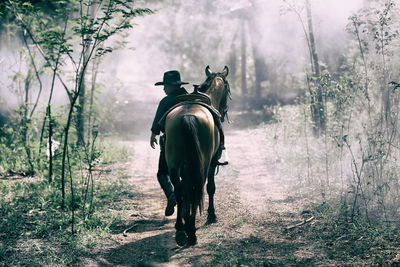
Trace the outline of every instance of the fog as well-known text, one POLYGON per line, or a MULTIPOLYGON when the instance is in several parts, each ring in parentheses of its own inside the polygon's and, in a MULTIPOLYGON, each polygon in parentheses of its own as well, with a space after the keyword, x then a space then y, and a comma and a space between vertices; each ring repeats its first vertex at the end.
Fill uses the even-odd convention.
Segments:
MULTIPOLYGON (((151 86, 156 80, 161 78, 164 71, 171 69, 181 70, 183 78, 187 77, 186 81, 198 83, 204 79, 203 70, 207 64, 216 70, 221 70, 227 63, 229 49, 233 42, 240 43, 237 33, 241 23, 246 23, 246 39, 250 38, 249 33, 253 31, 261 37, 259 45, 266 58, 285 61, 291 71, 302 71, 307 63, 308 55, 304 33, 297 17, 294 13, 289 11, 283 12, 286 6, 284 2, 278 0, 274 1, 256 1, 257 8, 254 12, 259 29, 248 27, 246 19, 237 14, 233 16, 228 15, 240 9, 253 7, 249 1, 238 1, 230 6, 230 1, 215 1, 216 10, 212 13, 206 14, 196 12, 200 4, 195 1, 187 1, 181 6, 168 6, 168 3, 178 1, 168 1, 161 5, 154 5, 156 13, 136 20, 137 25, 131 32, 128 45, 136 50, 127 50, 119 52, 119 57, 114 57, 117 78, 122 81, 149 81, 142 86, 151 86), (187 50, 200 48, 196 52, 201 57, 188 60, 186 56, 187 50), (173 41, 180 47, 168 47, 173 41), (212 50, 218 50, 218 57, 214 57, 216 53, 212 50), (216 46, 204 46, 208 43, 216 46)), ((325 49, 345 50, 347 37, 345 29, 349 16, 361 7, 362 0, 355 0, 349 1, 320 0, 312 2, 314 25, 318 48, 323 54, 325 49)), ((249 46, 248 57, 252 56, 249 46)), ((307 18, 302 13, 304 22, 307 18)))
MULTIPOLYGON (((99 80, 102 92, 99 100, 108 100, 107 105, 114 101, 116 111, 121 108, 127 112, 124 116, 141 113, 140 116, 152 117, 158 101, 164 96, 163 88, 154 86, 155 82, 162 80, 163 73, 168 70, 176 69, 181 72, 182 80, 194 84, 200 83, 205 79, 204 68, 209 64, 214 71, 221 71, 226 64, 232 69, 228 77, 234 95, 241 93, 240 72, 240 65, 242 61, 241 46, 244 38, 246 45, 245 53, 247 66, 247 85, 251 95, 254 89, 254 49, 258 50, 274 76, 295 78, 303 82, 305 72, 309 70, 309 58, 307 45, 301 22, 296 14, 288 8, 288 3, 297 7, 304 23, 307 23, 302 1, 233 1, 169 1, 142 1, 139 5, 153 9, 154 14, 134 19, 136 24, 125 39, 127 43, 126 47, 115 51, 105 58, 100 68, 99 80), (231 54, 235 53, 235 66, 229 66, 231 54), (150 107, 144 111, 140 112, 141 107, 150 107)), ((312 6, 314 29, 318 52, 322 63, 328 66, 334 72, 340 58, 346 51, 349 39, 345 29, 349 16, 360 8, 365 0, 313 0, 312 6)), ((16 72, 26 73, 26 66, 19 61, 22 56, 20 49, 22 42, 15 37, 8 46, 0 48, 1 73, 0 80, 0 96, 9 108, 15 108, 21 101, 15 91, 18 86, 13 79, 16 72)), ((53 104, 60 105, 67 103, 67 95, 58 82, 53 104)), ((49 92, 49 74, 45 80, 40 104, 45 105, 49 92)), ((275 90, 284 90, 290 92, 291 88, 275 88, 275 90)), ((277 86, 287 87, 285 80, 277 86)), ((35 91, 31 98, 35 99, 37 92, 37 83, 35 91)), ((187 89, 192 91, 192 86, 188 84, 187 89)), ((265 92, 272 89, 265 87, 265 92)))

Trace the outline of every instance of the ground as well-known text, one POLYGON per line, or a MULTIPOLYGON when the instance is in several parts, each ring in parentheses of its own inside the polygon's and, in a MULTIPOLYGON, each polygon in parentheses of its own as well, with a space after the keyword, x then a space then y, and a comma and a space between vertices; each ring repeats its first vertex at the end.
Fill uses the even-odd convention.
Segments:
MULTIPOLYGON (((216 178, 217 190, 215 196, 217 223, 205 226, 206 211, 197 217, 198 237, 198 244, 192 247, 180 247, 176 245, 174 237, 175 215, 166 218, 163 214, 166 200, 156 178, 158 150, 152 150, 145 136, 127 144, 135 151, 131 161, 127 165, 130 183, 134 185, 136 197, 130 200, 131 212, 124 215, 125 229, 129 229, 124 237, 123 231, 113 235, 108 245, 102 247, 101 251, 92 258, 84 261, 85 265, 100 266, 133 266, 149 264, 157 266, 248 265, 267 266, 316 264, 326 258, 324 253, 301 235, 297 236, 296 232, 315 223, 314 220, 290 230, 286 229, 311 217, 306 210, 311 200, 288 192, 290 181, 282 181, 278 167, 281 163, 271 148, 264 145, 265 135, 263 128, 259 129, 230 129, 226 135, 226 143, 229 165, 221 167, 216 178)), ((325 264, 329 265, 329 261, 324 260, 325 264)))
MULTIPOLYGON (((63 235, 58 236, 51 219, 35 214, 45 212, 40 209, 23 208, 11 218, 3 219, 5 229, 12 229, 12 233, 5 231, 0 234, 0 238, 9 237, 7 243, 0 242, 0 266, 32 265, 37 266, 236 266, 363 266, 400 265, 400 239, 398 228, 386 226, 380 229, 357 222, 344 222, 334 213, 339 209, 334 209, 315 186, 307 187, 297 171, 304 172, 304 166, 299 165, 298 146, 283 142, 286 131, 278 131, 275 124, 264 125, 253 127, 226 127, 226 143, 229 165, 221 167, 216 177, 215 207, 218 220, 215 224, 205 225, 207 212, 198 215, 196 223, 198 243, 191 247, 179 247, 175 242, 175 216, 164 217, 166 200, 156 178, 159 150, 150 148, 148 131, 122 143, 134 152, 126 163, 118 161, 99 167, 104 175, 97 175, 97 184, 101 181, 108 181, 111 188, 115 188, 114 196, 103 186, 107 197, 105 203, 99 203, 103 216, 99 216, 105 224, 97 223, 97 228, 71 236, 68 223, 63 235), (123 181, 124 188, 111 186, 118 181, 123 181), (42 227, 36 226, 31 231, 29 225, 41 223, 42 227), (2 262, 2 257, 6 257, 10 261, 2 262), (110 215, 119 219, 110 220, 110 215), (22 223, 18 215, 23 217, 22 223)), ((7 177, 1 180, 8 183, 15 180, 7 177)), ((9 215, 12 209, 3 206, 9 215)), ((18 204, 30 202, 23 198, 18 204)), ((26 179, 18 176, 16 181, 26 179)), ((53 214, 54 210, 49 210, 47 214, 53 214)), ((205 208, 208 203, 205 197, 205 208)), ((33 181, 37 178, 28 178, 33 181)))

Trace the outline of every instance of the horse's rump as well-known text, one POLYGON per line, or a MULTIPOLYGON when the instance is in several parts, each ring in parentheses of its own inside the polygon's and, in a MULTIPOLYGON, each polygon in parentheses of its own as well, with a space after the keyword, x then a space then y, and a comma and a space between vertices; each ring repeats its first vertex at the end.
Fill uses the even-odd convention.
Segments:
POLYGON ((215 128, 213 118, 210 112, 205 108, 199 105, 185 105, 187 106, 178 107, 170 112, 166 119, 166 159, 170 174, 179 173, 182 178, 182 192, 184 196, 191 204, 191 208, 192 212, 196 212, 198 205, 201 213, 203 200, 203 189, 211 160, 217 148, 218 136, 215 132, 215 128))

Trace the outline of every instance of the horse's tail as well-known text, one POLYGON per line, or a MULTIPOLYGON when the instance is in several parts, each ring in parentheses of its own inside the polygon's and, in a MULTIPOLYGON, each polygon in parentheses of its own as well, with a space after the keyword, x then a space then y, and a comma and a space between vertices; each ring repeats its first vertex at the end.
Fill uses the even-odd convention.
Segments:
POLYGON ((186 164, 184 164, 184 175, 183 180, 184 192, 186 199, 189 199, 192 213, 196 213, 196 208, 199 207, 199 211, 201 214, 203 207, 203 190, 205 181, 204 172, 204 157, 201 151, 200 143, 199 138, 199 126, 198 119, 193 115, 186 115, 182 117, 183 121, 183 135, 185 147, 185 153, 187 160, 186 164))

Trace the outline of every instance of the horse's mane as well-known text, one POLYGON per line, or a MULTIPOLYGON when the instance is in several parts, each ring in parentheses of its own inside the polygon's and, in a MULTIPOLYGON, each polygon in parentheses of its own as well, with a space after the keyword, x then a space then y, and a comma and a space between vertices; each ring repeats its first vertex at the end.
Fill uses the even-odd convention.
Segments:
POLYGON ((204 93, 209 89, 211 85, 213 80, 214 80, 216 76, 220 74, 221 73, 213 73, 209 75, 203 83, 199 86, 198 90, 203 93, 204 93))
POLYGON ((220 73, 211 73, 206 79, 198 88, 199 92, 205 93, 211 86, 214 79, 218 76, 222 78, 224 82, 225 90, 227 90, 226 95, 222 100, 220 104, 220 111, 222 116, 221 120, 224 121, 225 117, 226 116, 228 111, 227 100, 228 96, 230 99, 231 94, 229 84, 225 77, 225 76, 220 73))

